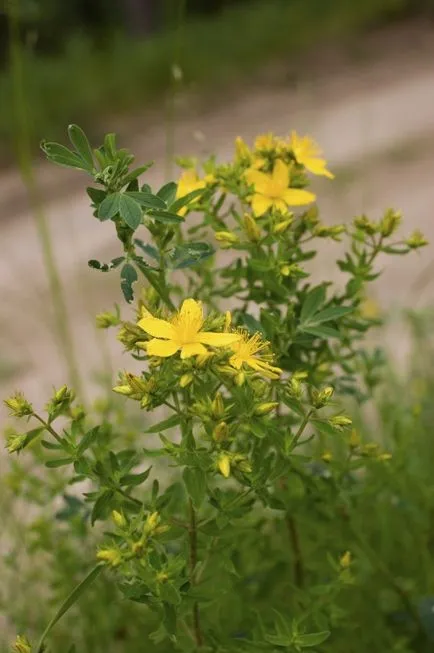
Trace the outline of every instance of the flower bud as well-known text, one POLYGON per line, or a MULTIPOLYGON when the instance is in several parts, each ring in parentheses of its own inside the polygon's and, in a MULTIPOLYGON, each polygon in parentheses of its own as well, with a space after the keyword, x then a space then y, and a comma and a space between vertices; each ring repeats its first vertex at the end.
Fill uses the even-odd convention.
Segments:
POLYGON ((50 420, 54 420, 58 416, 66 412, 70 409, 71 404, 75 398, 75 393, 64 385, 59 390, 55 391, 51 399, 46 406, 46 410, 49 415, 50 420))
POLYGON ((415 230, 405 242, 411 249, 416 249, 427 245, 428 241, 419 230, 415 230))
POLYGON ((344 415, 337 415, 332 417, 328 420, 328 421, 330 425, 338 430, 341 430, 348 427, 352 425, 352 420, 348 417, 344 415))
POLYGON ((388 209, 385 213, 380 223, 380 232, 382 236, 387 237, 391 236, 395 232, 399 225, 402 219, 402 214, 392 209, 388 209))
POLYGON ((240 387, 245 384, 246 377, 245 373, 243 371, 239 371, 235 377, 234 378, 235 384, 239 387, 240 387))
POLYGON ((245 142, 240 136, 235 139, 235 158, 240 161, 249 162, 251 158, 251 153, 248 146, 245 142))
POLYGON ((29 416, 33 414, 33 408, 31 404, 27 400, 22 393, 16 391, 16 393, 4 401, 4 403, 9 409, 11 415, 18 418, 26 416, 29 416))
POLYGON ((380 461, 385 462, 390 460, 391 458, 392 460, 392 454, 385 452, 384 453, 380 453, 377 457, 377 460, 380 461))
POLYGON ((301 398, 303 394, 303 387, 299 379, 294 375, 289 379, 288 384, 288 390, 290 395, 297 399, 301 398))
POLYGON ((230 329, 232 321, 232 316, 230 311, 226 311, 225 313, 224 330, 226 332, 228 332, 230 329))
POLYGON ((147 518, 145 522, 143 531, 145 535, 148 535, 153 533, 158 526, 160 521, 160 516, 158 512, 153 512, 147 516, 147 518))
POLYGON ((224 415, 225 409, 222 394, 219 392, 217 392, 215 397, 211 404, 212 414, 215 419, 219 419, 220 418, 224 415))
POLYGON ((129 322, 124 322, 121 327, 117 335, 117 339, 123 344, 126 350, 131 350, 137 347, 145 348, 145 343, 139 341, 143 341, 144 335, 144 331, 137 325, 133 323, 129 322))
POLYGON ((229 428, 226 422, 223 421, 216 425, 214 429, 213 434, 213 439, 217 442, 221 442, 228 439, 229 433, 229 428))
POLYGON ((288 217, 284 220, 280 221, 274 225, 273 230, 272 230, 275 235, 279 235, 282 234, 290 227, 293 222, 293 217, 291 213, 291 217, 288 217))
POLYGON ((19 452, 25 448, 27 441, 27 434, 19 434, 11 430, 6 435, 6 449, 10 454, 19 452))
POLYGON ((362 215, 355 218, 353 222, 355 227, 360 230, 369 235, 374 235, 378 230, 377 226, 371 221, 370 221, 366 215, 362 215))
POLYGON ((123 514, 118 511, 114 510, 113 510, 111 515, 114 523, 117 527, 122 529, 126 527, 127 523, 127 522, 123 514))
POLYGON ((260 404, 255 408, 254 413, 257 416, 264 416, 272 412, 279 404, 279 402, 266 402, 261 404, 260 404))
POLYGON ((26 637, 24 636, 17 636, 12 648, 12 653, 31 653, 31 647, 30 643, 26 637))
POLYGON ((138 540, 140 541, 134 542, 131 546, 131 551, 133 555, 137 557, 141 557, 142 556, 145 549, 145 544, 142 540, 138 540))
POLYGON ((209 351, 209 352, 202 354, 199 355, 195 357, 195 363, 197 367, 202 368, 206 366, 210 360, 214 355, 214 352, 209 351))
POLYGON ((230 457, 226 454, 222 454, 219 458, 217 462, 217 465, 220 472, 227 479, 230 475, 230 468, 231 466, 230 461, 230 457))
POLYGON ((313 392, 313 403, 314 407, 318 409, 324 407, 329 401, 333 395, 334 391, 334 387, 328 386, 322 390, 318 392, 313 392))
POLYGON ((260 241, 261 237, 261 231, 258 225, 253 217, 249 214, 245 213, 243 217, 243 225, 248 238, 250 241, 255 243, 260 241))
POLYGON ((96 321, 96 327, 100 329, 107 329, 113 326, 117 326, 120 322, 118 315, 108 312, 102 312, 104 313, 97 314, 95 319, 96 321))
POLYGON ((181 377, 179 381, 179 384, 181 388, 185 388, 192 383, 194 379, 193 374, 189 373, 184 373, 181 377))
POLYGON ((352 556, 350 552, 346 551, 341 557, 339 561, 339 563, 342 569, 347 569, 350 567, 352 560, 352 556))
POLYGON ((226 231, 219 231, 214 234, 216 239, 221 245, 222 247, 229 248, 233 245, 239 242, 239 238, 234 234, 230 232, 226 231))
POLYGON ((120 552, 116 549, 112 548, 108 548, 106 549, 100 549, 97 553, 97 559, 103 562, 112 567, 116 567, 120 565, 122 561, 122 557, 120 552))
POLYGON ((234 466, 242 472, 245 473, 250 473, 252 472, 252 468, 248 460, 245 455, 239 454, 235 454, 233 457, 232 462, 234 466))
POLYGON ((353 428, 349 439, 349 444, 351 449, 356 449, 360 446, 361 440, 359 434, 356 429, 353 428))
POLYGON ((321 455, 321 459, 325 462, 328 463, 332 461, 333 457, 332 453, 330 451, 326 451, 321 455))

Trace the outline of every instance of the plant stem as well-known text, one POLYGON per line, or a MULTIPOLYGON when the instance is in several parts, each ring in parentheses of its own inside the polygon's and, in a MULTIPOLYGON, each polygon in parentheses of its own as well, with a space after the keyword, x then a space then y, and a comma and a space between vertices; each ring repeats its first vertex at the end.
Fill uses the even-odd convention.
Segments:
MULTIPOLYGON (((195 571, 197 564, 197 532, 196 515, 192 500, 189 498, 189 540, 189 555, 190 581, 193 587, 196 581, 195 575, 195 571)), ((200 611, 198 602, 196 601, 193 606, 193 625, 194 637, 197 649, 201 648, 203 644, 203 637, 200 624, 200 611)))
POLYGON ((49 423, 45 421, 42 417, 35 413, 33 413, 34 418, 38 420, 46 429, 56 440, 63 448, 63 443, 61 438, 59 434, 53 429, 49 423))
POLYGON ((313 408, 306 413, 306 414, 302 421, 298 430, 295 435, 292 443, 292 447, 295 448, 309 421, 309 420, 313 413, 313 408))
POLYGON ((295 583, 298 588, 302 588, 304 584, 304 567, 298 532, 297 525, 293 517, 287 512, 285 520, 287 527, 292 549, 294 554, 294 577, 295 583))
POLYGON ((60 345, 67 365, 70 383, 79 394, 81 383, 74 353, 74 347, 68 321, 65 299, 55 258, 53 244, 48 222, 44 211, 32 165, 30 124, 32 123, 27 111, 23 66, 19 30, 19 1, 9 3, 8 17, 10 32, 10 56, 13 85, 13 98, 15 109, 17 135, 16 150, 22 179, 27 191, 29 201, 37 227, 46 273, 48 278, 52 302, 54 309, 57 333, 60 345))

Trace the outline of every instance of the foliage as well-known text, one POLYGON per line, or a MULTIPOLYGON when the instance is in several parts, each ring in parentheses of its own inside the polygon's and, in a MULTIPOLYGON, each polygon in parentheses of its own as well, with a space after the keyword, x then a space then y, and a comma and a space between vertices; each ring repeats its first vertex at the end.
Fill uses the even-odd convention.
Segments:
MULTIPOLYGON (((412 585, 395 575, 401 551, 385 563, 376 530, 365 531, 364 522, 374 500, 386 504, 403 491, 402 475, 392 475, 391 454, 376 441, 363 440, 344 409, 354 398, 360 405, 369 400, 381 377, 382 356, 364 347, 365 334, 377 321, 363 311, 367 285, 377 277, 376 261, 379 254, 402 255, 427 244, 421 233, 397 240, 400 214, 389 208, 377 222, 361 215, 347 226, 323 224, 310 186, 310 173, 333 178, 316 143, 293 133, 287 141, 268 134, 258 137, 253 148, 237 138, 233 161, 221 164, 210 158, 199 173, 197 161, 179 160, 184 170, 178 183, 169 182, 157 191, 138 181, 150 164, 133 168, 134 156, 118 148, 111 133, 95 151, 79 126, 69 126, 70 147, 46 141, 41 147, 52 162, 84 171, 93 179, 88 191, 95 219, 112 222, 122 250, 111 262, 90 261, 91 268, 120 276, 120 288, 127 303, 137 302, 135 320, 124 320, 120 309, 97 316, 99 328, 117 328, 119 340, 142 372, 121 372, 113 391, 148 415, 130 429, 118 423, 108 407, 99 418, 76 402, 74 392, 65 386, 55 391, 42 412, 19 392, 5 400, 13 417, 29 423, 29 430, 10 430, 6 444, 11 455, 25 450, 49 472, 17 473, 14 479, 25 499, 37 495, 44 514, 30 558, 37 560, 47 548, 58 563, 62 562, 53 538, 71 554, 68 588, 47 625, 21 615, 22 631, 13 650, 23 653, 64 650, 136 650, 147 642, 158 651, 331 651, 391 650, 428 651, 430 633, 426 623, 428 578, 422 578, 413 564, 412 585), (348 280, 342 289, 326 279, 315 285, 308 268, 319 247, 345 239, 347 245, 337 264, 348 280), (88 591, 94 595, 93 609, 101 616, 101 637, 96 642, 88 614, 84 614, 84 632, 78 620, 66 621, 88 591), (362 633, 353 634, 360 613, 370 614, 362 633), (138 278, 146 280, 145 290, 138 293, 138 278), (48 518, 57 511, 58 525, 48 518), (119 609, 111 600, 121 595, 119 609)), ((382 519, 394 518, 393 507, 382 519)), ((47 592, 58 594, 48 581, 47 592)))

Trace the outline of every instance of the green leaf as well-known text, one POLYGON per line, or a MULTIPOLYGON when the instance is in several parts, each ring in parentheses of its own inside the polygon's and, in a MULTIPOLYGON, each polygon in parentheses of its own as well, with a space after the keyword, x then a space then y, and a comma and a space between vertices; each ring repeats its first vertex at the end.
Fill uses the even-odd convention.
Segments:
POLYGON ((105 135, 104 140, 104 149, 105 153, 109 156, 110 159, 114 160, 116 156, 116 134, 114 133, 109 133, 105 135))
POLYGON ((134 296, 134 292, 132 286, 137 281, 138 277, 137 273, 134 267, 130 264, 126 263, 123 267, 121 271, 121 289, 123 293, 125 300, 129 303, 133 302, 134 296))
POLYGON ((174 427, 180 424, 181 420, 180 416, 175 414, 170 417, 169 418, 149 427, 144 433, 158 433, 163 431, 174 427))
POLYGON ((165 224, 181 224, 185 220, 180 216, 165 210, 152 210, 149 214, 150 217, 156 221, 165 224))
POLYGON ((109 263, 103 263, 97 260, 92 259, 88 261, 88 266, 92 268, 103 272, 107 272, 114 269, 120 265, 125 259, 124 257, 119 257, 114 259, 109 263))
POLYGON ((181 601, 181 597, 179 592, 176 588, 172 583, 166 582, 159 585, 161 599, 166 602, 172 605, 179 605, 181 601))
POLYGON ((318 286, 309 292, 303 304, 300 315, 300 322, 302 323, 306 322, 319 310, 320 306, 324 303, 326 294, 325 287, 323 286, 318 286))
POLYGON ((329 321, 338 319, 354 311, 354 307, 344 307, 339 306, 337 307, 330 307, 323 310, 315 314, 308 322, 304 322, 305 325, 309 324, 309 326, 315 326, 315 325, 329 321))
POLYGON ((240 318, 243 324, 246 326, 250 333, 254 333, 258 332, 265 336, 264 330, 261 324, 257 319, 250 315, 246 313, 241 313, 240 318))
POLYGON ((124 194, 130 197, 138 203, 145 208, 152 209, 165 209, 166 207, 165 202, 160 198, 150 193, 145 192, 141 191, 128 191, 124 194))
POLYGON ((216 253, 214 249, 210 244, 202 242, 191 242, 175 247, 171 254, 171 264, 174 269, 181 269, 194 266, 201 263, 216 253))
POLYGON ((78 126, 78 125, 72 124, 68 126, 68 132, 70 140, 75 149, 80 156, 87 165, 90 172, 94 167, 93 151, 92 150, 88 140, 83 130, 78 126))
POLYGON ((98 218, 102 221, 108 220, 113 218, 119 213, 120 207, 120 193, 112 193, 107 195, 101 203, 98 208, 98 218))
POLYGON ((205 497, 207 487, 206 480, 206 476, 204 471, 198 468, 186 467, 183 472, 183 478, 188 494, 192 500, 196 508, 200 508, 201 505, 205 497))
POLYGON ((169 182, 163 186, 157 193, 158 197, 159 197, 164 201, 167 206, 170 206, 175 200, 177 189, 177 184, 174 182, 169 182))
POLYGON ((73 462, 72 458, 68 457, 68 458, 59 459, 51 460, 46 461, 45 466, 48 468, 57 468, 63 466, 69 465, 73 462))
POLYGON ((121 486, 126 486, 130 487, 139 485, 146 481, 151 471, 152 467, 150 467, 142 473, 132 474, 127 474, 121 477, 119 482, 121 486))
POLYGON ((105 198, 107 193, 103 190, 98 188, 88 187, 87 186, 86 191, 91 200, 94 207, 98 206, 105 198))
POLYGON ((193 200, 197 199, 202 195, 203 195, 207 188, 200 188, 202 189, 197 189, 181 197, 176 200, 169 206, 169 210, 174 213, 176 213, 182 208, 190 204, 193 200))
POLYGON ((62 604, 43 632, 36 649, 36 653, 43 653, 45 640, 55 625, 70 608, 78 601, 81 596, 96 579, 103 570, 104 566, 99 562, 88 574, 73 590, 62 604))
POLYGON ((300 330, 311 335, 324 339, 333 338, 341 338, 341 334, 337 330, 330 327, 323 326, 313 327, 302 327, 301 325, 300 330))
POLYGON ((312 426, 320 433, 326 435, 336 437, 336 429, 331 426, 328 422, 320 420, 313 419, 311 422, 312 426))
POLYGON ((104 490, 95 503, 92 510, 91 517, 91 521, 92 527, 96 521, 100 519, 105 519, 108 515, 111 507, 114 494, 113 490, 104 490))
POLYGON ((136 201, 126 193, 121 193, 119 201, 119 212, 121 216, 125 222, 132 230, 136 230, 142 221, 142 210, 140 206, 137 201, 136 201))
POLYGON ((88 169, 81 157, 64 146, 60 144, 52 142, 47 142, 43 141, 41 144, 41 148, 49 160, 59 165, 66 167, 88 171, 88 169))
POLYGON ((303 648, 311 647, 319 645, 329 638, 331 632, 327 631, 322 631, 315 633, 302 635, 298 635, 294 643, 300 647, 303 648))
POLYGON ((100 429, 96 426, 88 431, 82 438, 77 449, 77 455, 79 456, 83 454, 93 443, 97 437, 100 429))

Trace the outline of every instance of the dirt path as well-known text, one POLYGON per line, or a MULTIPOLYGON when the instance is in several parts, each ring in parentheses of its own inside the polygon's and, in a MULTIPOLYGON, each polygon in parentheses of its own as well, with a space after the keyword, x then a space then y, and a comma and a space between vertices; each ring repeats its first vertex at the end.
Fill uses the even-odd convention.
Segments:
MULTIPOLYGON (((176 126, 176 153, 201 155, 213 151, 223 160, 231 155, 234 136, 241 135, 249 141, 258 133, 272 130, 282 135, 292 128, 309 132, 319 140, 338 175, 333 184, 316 184, 320 206, 329 220, 344 220, 363 211, 375 214, 391 204, 406 214, 406 229, 422 228, 429 237, 434 231, 431 209, 434 202, 432 179, 434 168, 434 45, 430 31, 419 28, 417 34, 407 34, 401 42, 383 50, 370 50, 370 56, 351 65, 337 66, 336 74, 319 77, 314 75, 296 88, 266 86, 260 89, 250 89, 224 107, 183 120, 176 126)), ((53 334, 50 301, 36 230, 31 215, 24 210, 3 224, 1 237, 0 288, 2 307, 0 318, 0 362, 16 368, 16 375, 5 379, 2 390, 6 392, 18 385, 37 400, 43 400, 53 384, 61 383, 67 376, 53 334)), ((103 354, 95 338, 93 314, 109 307, 120 297, 113 279, 89 270, 86 264, 89 258, 106 258, 117 252, 111 226, 92 219, 84 191, 86 181, 83 177, 83 191, 47 202, 46 206, 69 306, 71 327, 80 350, 82 371, 101 369, 103 354)), ((389 261, 386 272, 376 287, 377 298, 386 305, 416 301, 411 285, 430 260, 432 252, 427 250, 417 257, 389 261)), ((160 125, 150 133, 138 134, 133 145, 139 161, 153 159, 158 163, 149 173, 150 184, 159 184, 163 179, 165 129, 160 125)), ((19 180, 13 172, 0 179, 0 214, 4 219, 16 196, 18 207, 22 201, 19 180)), ((42 166, 37 172, 45 188, 68 183, 70 173, 42 166)), ((112 353, 114 369, 130 363, 120 355, 120 348, 114 339, 106 344, 112 353)), ((327 252, 323 252, 316 267, 318 274, 329 273, 327 252)), ((425 290, 425 300, 431 296, 432 289, 425 290)))

